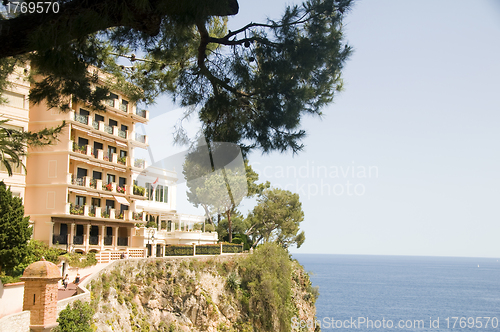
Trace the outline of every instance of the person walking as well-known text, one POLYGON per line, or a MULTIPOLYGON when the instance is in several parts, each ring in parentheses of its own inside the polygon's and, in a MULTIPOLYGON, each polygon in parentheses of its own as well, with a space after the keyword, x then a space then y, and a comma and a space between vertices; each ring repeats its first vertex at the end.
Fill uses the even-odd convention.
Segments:
POLYGON ((75 278, 75 282, 74 280, 75 285, 78 285, 80 281, 80 276, 78 272, 75 278))
POLYGON ((63 285, 65 290, 66 290, 69 282, 69 276, 67 273, 65 277, 63 280, 63 285))

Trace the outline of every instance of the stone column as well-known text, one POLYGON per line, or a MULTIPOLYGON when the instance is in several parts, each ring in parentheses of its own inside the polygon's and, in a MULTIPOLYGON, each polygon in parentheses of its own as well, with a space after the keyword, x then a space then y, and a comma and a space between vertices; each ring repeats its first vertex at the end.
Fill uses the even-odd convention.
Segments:
POLYGON ((73 244, 74 237, 74 233, 75 223, 71 223, 70 226, 70 238, 68 242, 69 248, 70 253, 71 251, 71 247, 73 244))
POLYGON ((84 243, 85 247, 85 252, 88 253, 89 249, 89 245, 90 229, 91 225, 90 224, 86 224, 88 225, 85 225, 86 229, 85 239, 84 243))
POLYGON ((116 227, 113 227, 113 238, 112 236, 113 242, 113 249, 116 250, 117 250, 118 234, 119 227, 118 226, 114 226, 116 227))
POLYGON ((104 248, 104 238, 106 234, 106 226, 102 225, 104 226, 101 226, 101 228, 100 242, 101 252, 104 248))

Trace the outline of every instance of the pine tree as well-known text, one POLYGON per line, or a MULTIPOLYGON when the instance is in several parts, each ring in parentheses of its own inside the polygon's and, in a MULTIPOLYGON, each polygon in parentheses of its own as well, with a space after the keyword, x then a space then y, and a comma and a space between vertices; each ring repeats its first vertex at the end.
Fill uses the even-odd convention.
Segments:
POLYGON ((10 188, 6 187, 5 183, 1 180, 0 185, 0 270, 4 269, 6 273, 11 272, 13 268, 22 262, 28 251, 28 242, 32 234, 32 229, 29 224, 29 216, 24 217, 24 209, 21 198, 13 197, 10 188))
MULTIPOLYGON (((264 152, 279 151, 300 152, 303 147, 302 140, 307 132, 301 127, 301 119, 305 114, 321 116, 323 107, 332 102, 335 94, 342 89, 341 71, 352 50, 343 40, 343 16, 349 9, 352 0, 307 0, 300 5, 287 6, 281 19, 259 23, 250 23, 234 31, 227 30, 227 15, 235 15, 238 11, 237 0, 147 0, 100 1, 62 0, 56 2, 61 6, 57 14, 25 14, 0 17, 2 32, 0 38, 0 90, 13 65, 30 61, 33 71, 40 79, 33 82, 30 101, 38 104, 44 99, 49 106, 69 110, 68 95, 74 100, 86 102, 95 109, 104 109, 102 102, 111 90, 120 89, 133 100, 152 104, 159 94, 169 93, 179 106, 191 106, 191 112, 196 113, 202 124, 203 134, 209 142, 232 142, 240 145, 245 153, 257 148, 264 152), (93 88, 98 79, 95 69, 112 74, 114 78, 98 88, 93 88)), ((5 0, 7 7, 11 1, 5 0)))

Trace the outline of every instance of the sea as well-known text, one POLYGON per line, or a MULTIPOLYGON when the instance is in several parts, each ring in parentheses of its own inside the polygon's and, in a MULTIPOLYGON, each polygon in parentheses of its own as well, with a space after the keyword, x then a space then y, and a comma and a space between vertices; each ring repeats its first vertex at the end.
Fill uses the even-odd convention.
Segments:
POLYGON ((310 272, 312 284, 319 287, 319 297, 316 303, 317 316, 315 321, 301 321, 296 317, 292 318, 292 328, 310 326, 314 323, 321 326, 321 331, 337 330, 344 331, 500 331, 500 259, 488 258, 432 257, 307 254, 293 254, 293 258, 297 259, 306 271, 310 272))

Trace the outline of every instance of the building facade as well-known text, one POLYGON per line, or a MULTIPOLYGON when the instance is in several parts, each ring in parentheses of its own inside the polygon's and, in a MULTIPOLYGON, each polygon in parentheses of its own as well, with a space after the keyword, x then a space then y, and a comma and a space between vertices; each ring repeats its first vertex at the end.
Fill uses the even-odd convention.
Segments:
POLYGON ((66 113, 54 108, 49 110, 44 104, 28 105, 26 99, 30 86, 18 84, 15 90, 7 92, 7 97, 15 102, 3 107, 9 111, 4 112, 11 120, 8 124, 35 132, 44 128, 59 126, 63 120, 67 124, 55 145, 29 148, 25 174, 21 171, 10 178, 3 176, 7 184, 24 199, 25 214, 29 215, 34 229, 33 238, 69 251, 87 253, 92 251, 97 253, 98 259, 105 260, 119 259, 124 253, 130 257, 163 256, 163 246, 170 244, 198 244, 217 243, 217 234, 195 231, 193 225, 204 222, 204 217, 178 214, 176 210, 176 186, 177 176, 175 172, 147 166, 144 160, 135 158, 134 151, 139 148, 146 149, 148 145, 148 137, 137 132, 136 124, 147 124, 149 117, 148 111, 139 109, 124 95, 114 90, 105 104, 106 112, 93 111, 85 103, 70 101, 71 110, 66 113))

